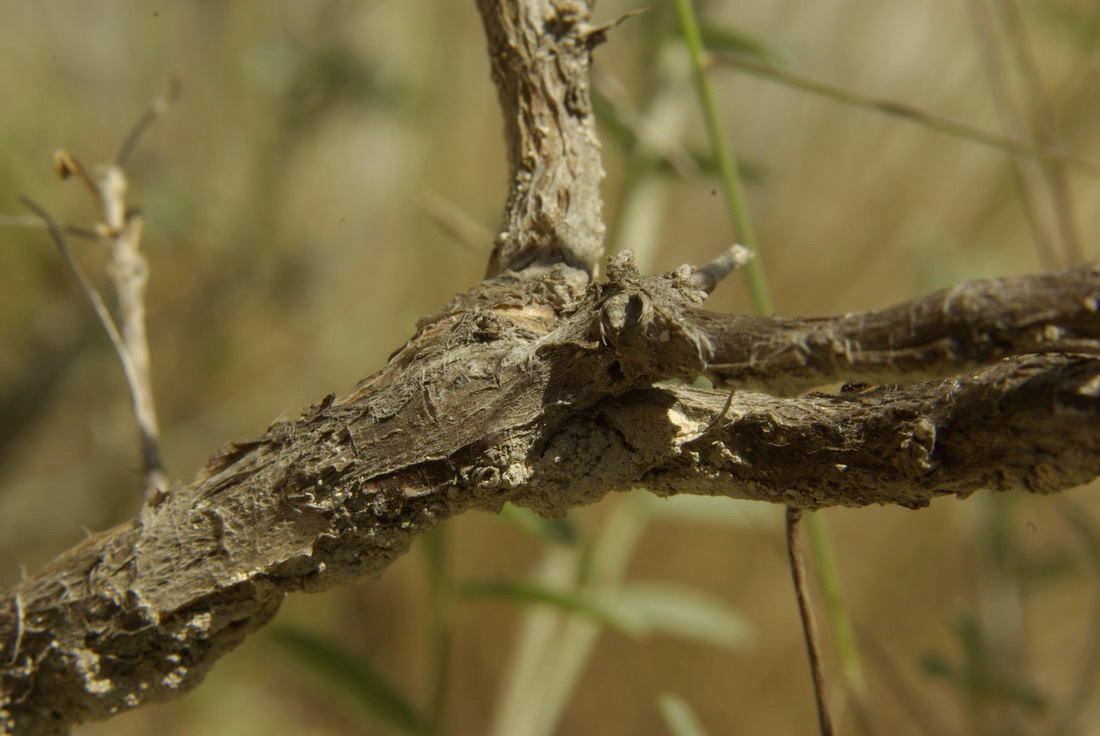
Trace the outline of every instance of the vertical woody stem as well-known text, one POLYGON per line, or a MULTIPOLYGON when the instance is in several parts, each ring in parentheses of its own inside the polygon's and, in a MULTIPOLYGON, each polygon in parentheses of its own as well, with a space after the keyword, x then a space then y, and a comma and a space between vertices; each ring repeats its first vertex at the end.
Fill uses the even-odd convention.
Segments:
POLYGON ((591 26, 589 3, 582 0, 477 0, 487 35, 493 78, 498 90, 504 120, 511 180, 508 200, 487 273, 489 277, 505 271, 563 262, 595 275, 603 248, 604 227, 599 187, 603 172, 590 99, 588 74, 592 49, 604 40, 605 27, 591 26))

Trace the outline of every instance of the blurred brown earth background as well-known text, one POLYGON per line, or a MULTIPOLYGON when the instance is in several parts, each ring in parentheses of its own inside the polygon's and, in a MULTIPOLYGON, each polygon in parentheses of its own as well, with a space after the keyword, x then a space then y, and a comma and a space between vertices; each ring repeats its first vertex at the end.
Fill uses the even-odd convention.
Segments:
MULTIPOLYGON (((376 371, 425 316, 481 277, 507 189, 501 124, 474 2, 467 0, 284 0, 280 2, 8 0, 0 5, 0 214, 24 214, 17 197, 28 194, 68 224, 91 224, 95 213, 79 183, 58 181, 50 157, 62 145, 88 164, 112 159, 124 136, 173 74, 183 82, 183 97, 146 133, 129 166, 131 202, 142 207, 151 277, 147 301, 154 379, 169 473, 187 480, 223 442, 243 439, 376 371), (439 221, 472 235, 462 244, 439 221)), ((1007 154, 897 118, 846 105, 719 64, 710 72, 749 180, 750 204, 779 315, 810 316, 882 307, 964 279, 1018 274, 1098 257, 1100 180, 1069 172, 1061 191, 1028 163, 1023 188, 1007 154)), ((929 734, 915 710, 955 734, 995 733, 1000 710, 1013 709, 1021 733, 1100 733, 1099 664, 1100 540, 1086 529, 1100 514, 1095 488, 1050 499, 1016 493, 939 501, 921 512, 884 508, 824 511, 864 658, 871 720, 883 734, 929 734), (1008 672, 981 668, 1003 655, 1013 664, 1008 672)), ((1100 6, 1090 0, 1020 0, 1027 46, 996 21, 997 2, 914 3, 903 0, 744 0, 697 3, 706 26, 759 42, 767 57, 800 74, 998 132, 1006 130, 991 78, 1003 78, 1028 132, 1048 116, 1066 152, 1100 162, 1100 6), (1003 45, 999 60, 982 51, 981 34, 992 32, 1003 45), (1040 85, 1030 86, 1016 59, 1028 55, 1040 85)), ((130 518, 141 502, 140 462, 125 384, 108 341, 53 245, 39 229, 0 227, 0 584, 9 584, 85 536, 130 518)), ((656 698, 670 691, 690 702, 711 735, 815 733, 813 700, 776 508, 755 508, 739 523, 708 523, 659 516, 647 525, 627 569, 627 580, 669 580, 706 590, 743 616, 752 632, 739 646, 721 648, 661 635, 638 639, 604 631, 556 734, 664 734, 656 698)), ((655 0, 650 13, 619 26, 597 53, 594 81, 602 111, 608 248, 635 247, 650 271, 708 261, 732 241, 671 3, 655 0)), ((81 735, 385 734, 389 730, 261 632, 220 663, 202 686, 185 698, 76 730, 81 735)), ((416 548, 377 580, 286 601, 276 623, 318 633, 392 676, 413 701, 422 702, 429 678, 423 550, 416 548)), ((486 734, 510 677, 509 662, 525 608, 505 600, 458 601, 447 733, 486 734)), ((449 557, 458 579, 525 575, 544 557, 548 543, 495 516, 468 515, 449 523, 449 557)), ((593 544, 621 497, 571 515, 585 544, 593 544)), ((712 310, 750 311, 746 292, 735 276, 710 299, 712 310)), ((81 263, 106 289, 100 248, 74 240, 81 263)), ((602 0, 595 18, 610 20, 646 1, 602 0)), ((850 712, 834 679, 837 712, 850 712)), ((859 733, 848 715, 842 733, 859 733)))

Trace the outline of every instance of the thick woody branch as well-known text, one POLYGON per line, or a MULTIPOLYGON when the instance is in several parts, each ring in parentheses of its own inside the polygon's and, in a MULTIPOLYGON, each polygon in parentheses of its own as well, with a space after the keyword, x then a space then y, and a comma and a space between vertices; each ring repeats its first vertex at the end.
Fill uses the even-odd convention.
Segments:
POLYGON ((594 275, 603 249, 604 229, 599 188, 603 173, 590 98, 588 72, 593 47, 603 40, 606 28, 591 26, 589 3, 584 0, 477 0, 489 42, 490 61, 503 112, 510 173, 510 193, 486 275, 563 262, 594 275))
MULTIPOLYGON (((758 499, 807 508, 882 503, 917 507, 942 494, 1018 486, 1041 493, 1063 489, 1100 475, 1100 361, 1086 356, 1027 355, 946 381, 784 399, 746 392, 735 394, 656 384, 664 378, 691 378, 705 371, 710 354, 732 349, 733 334, 707 335, 691 268, 663 277, 639 277, 625 256, 612 261, 607 284, 590 284, 578 270, 561 264, 535 280, 507 273, 456 298, 381 370, 345 398, 328 397, 294 421, 276 423, 261 438, 225 446, 191 484, 148 502, 136 520, 83 542, 10 592, 0 607, 0 728, 19 734, 63 733, 68 724, 175 697, 198 683, 216 659, 269 620, 287 592, 322 589, 381 572, 423 532, 452 515, 514 501, 551 515, 640 484, 660 494, 691 493, 758 499)), ((1058 315, 1038 301, 1032 304, 1044 323, 1069 335, 1080 310, 1058 315)), ((1043 275, 1027 290, 1022 282, 988 282, 978 287, 993 295, 999 283, 1022 295, 1042 295, 1043 275)), ((1095 352, 1094 328, 1073 327, 1073 346, 1095 352)), ((997 357, 1003 345, 963 339, 969 361, 985 346, 997 357)))
POLYGON ((883 504, 918 508, 943 495, 966 496, 979 489, 1003 490, 1018 488, 1043 494, 1088 482, 1100 473, 1100 360, 1086 357, 1034 356, 1009 360, 966 376, 903 387, 878 387, 837 394, 810 394, 793 400, 746 392, 736 393, 728 404, 723 393, 683 387, 653 387, 608 400, 562 427, 541 455, 535 469, 540 482, 530 496, 552 499, 588 490, 594 500, 606 492, 640 485, 658 494, 716 495, 774 502, 802 508, 883 504), (573 483, 586 463, 595 464, 606 476, 573 483))
POLYGON ((1059 271, 1017 278, 967 282, 892 308, 816 319, 783 319, 710 313, 699 309, 687 320, 714 342, 706 372, 718 385, 760 387, 772 393, 791 394, 830 382, 899 383, 940 377, 1006 356, 1031 352, 1097 353, 1100 335, 1100 267, 1096 263, 1059 271))

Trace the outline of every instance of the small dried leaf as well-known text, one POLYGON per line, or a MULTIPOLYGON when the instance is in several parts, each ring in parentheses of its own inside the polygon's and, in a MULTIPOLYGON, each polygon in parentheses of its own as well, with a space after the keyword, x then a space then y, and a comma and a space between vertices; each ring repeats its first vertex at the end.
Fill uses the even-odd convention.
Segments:
POLYGON ((81 169, 79 164, 69 151, 65 149, 58 149, 54 156, 53 162, 56 173, 62 179, 66 179, 72 176, 79 175, 81 169))

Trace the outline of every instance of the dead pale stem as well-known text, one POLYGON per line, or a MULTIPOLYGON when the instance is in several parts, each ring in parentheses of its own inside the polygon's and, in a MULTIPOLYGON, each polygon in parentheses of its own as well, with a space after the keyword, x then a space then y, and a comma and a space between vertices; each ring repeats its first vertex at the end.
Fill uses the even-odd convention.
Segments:
POLYGON ((101 219, 95 230, 99 239, 107 245, 110 255, 107 272, 115 292, 118 305, 118 323, 112 316, 98 292, 73 258, 65 238, 65 230, 40 206, 25 198, 25 203, 45 221, 51 235, 93 306, 117 353, 125 376, 140 437, 145 495, 147 501, 155 500, 168 490, 169 480, 165 471, 159 447, 159 431, 150 371, 150 359, 145 313, 145 293, 148 275, 148 264, 140 249, 143 222, 140 216, 129 211, 126 202, 128 182, 122 167, 145 131, 179 94, 179 83, 172 80, 167 97, 155 99, 142 117, 126 135, 115 162, 94 173, 88 170, 69 151, 61 150, 55 155, 55 169, 62 178, 76 177, 82 181, 92 195, 101 219))
MULTIPOLYGON (((49 230, 49 225, 36 215, 0 215, 0 227, 11 227, 49 230)), ((82 228, 69 225, 60 225, 60 230, 67 235, 99 242, 100 236, 95 232, 86 228, 82 228)))
POLYGON ((127 134, 115 158, 114 166, 121 169, 126 166, 141 137, 156 120, 167 111, 170 106, 177 100, 182 92, 182 84, 179 78, 174 74, 169 77, 165 96, 154 98, 143 115, 127 134))
POLYGON ((788 556, 808 654, 815 694, 821 736, 832 736, 834 732, 826 697, 826 679, 822 659, 819 634, 814 613, 811 605, 804 559, 799 538, 799 534, 802 510, 788 506, 786 512, 786 535, 788 556))
POLYGON ((152 499, 167 491, 168 483, 159 448, 159 432, 150 369, 150 358, 146 328, 144 296, 148 277, 147 261, 139 249, 143 222, 139 215, 127 215, 125 204, 127 181, 123 172, 118 166, 109 166, 99 179, 101 195, 105 201, 104 211, 111 213, 112 220, 106 222, 110 246, 111 260, 108 272, 117 295, 122 339, 132 368, 133 378, 127 373, 134 413, 140 434, 146 499, 152 499))
POLYGON ((181 88, 178 78, 172 77, 169 82, 166 96, 152 99, 148 109, 126 135, 113 164, 107 167, 98 181, 104 219, 110 241, 112 260, 108 272, 116 291, 123 340, 133 368, 134 381, 128 379, 134 411, 141 439, 146 500, 153 500, 166 493, 169 485, 159 448, 159 431, 150 368, 150 361, 145 314, 145 292, 148 276, 148 263, 140 249, 143 224, 141 216, 127 211, 126 198, 128 183, 123 168, 146 130, 156 121, 179 96, 181 88))

